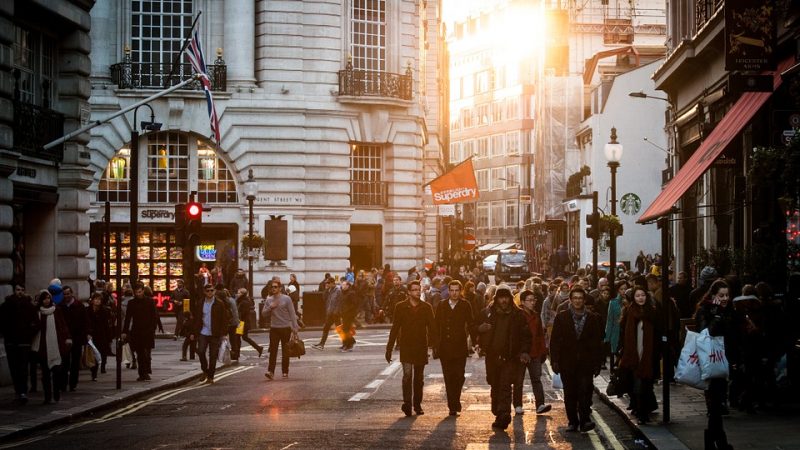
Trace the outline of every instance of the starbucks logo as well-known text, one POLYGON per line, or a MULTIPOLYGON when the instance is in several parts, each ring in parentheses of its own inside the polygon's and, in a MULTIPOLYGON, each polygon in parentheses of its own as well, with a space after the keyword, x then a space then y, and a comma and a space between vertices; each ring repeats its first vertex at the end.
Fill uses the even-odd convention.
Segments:
POLYGON ((620 207, 623 212, 628 215, 632 215, 636 214, 640 211, 641 207, 641 200, 639 196, 633 193, 627 193, 621 197, 620 202, 620 207))

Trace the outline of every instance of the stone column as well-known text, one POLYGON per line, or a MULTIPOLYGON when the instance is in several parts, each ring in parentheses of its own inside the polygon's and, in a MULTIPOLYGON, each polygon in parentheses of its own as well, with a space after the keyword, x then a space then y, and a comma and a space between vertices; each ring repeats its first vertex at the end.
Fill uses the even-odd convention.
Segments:
MULTIPOLYGON (((88 255, 89 247, 88 236, 89 226, 88 211, 92 194, 87 191, 93 180, 93 173, 90 167, 90 155, 86 145, 89 140, 89 134, 85 133, 65 143, 63 162, 58 172, 59 201, 57 206, 56 275, 61 279, 63 284, 70 284, 81 299, 89 296, 89 287, 86 281, 89 271, 88 255)), ((88 30, 75 30, 64 37, 59 54, 59 94, 57 109, 65 114, 65 133, 79 128, 83 122, 88 121, 90 112, 89 97, 91 92, 89 78, 91 66, 89 55, 91 49, 88 30)))
POLYGON ((224 4, 224 58, 227 64, 227 76, 228 84, 232 86, 241 85, 253 86, 255 82, 255 0, 227 0, 224 4))
POLYGON ((0 2, 0 299, 14 292, 10 283, 13 273, 13 267, 11 256, 13 248, 13 239, 10 231, 13 223, 13 211, 11 204, 13 197, 13 183, 9 178, 15 169, 18 155, 11 152, 13 145, 13 98, 14 80, 12 74, 12 47, 14 39, 14 28, 11 18, 14 13, 14 2, 0 2))

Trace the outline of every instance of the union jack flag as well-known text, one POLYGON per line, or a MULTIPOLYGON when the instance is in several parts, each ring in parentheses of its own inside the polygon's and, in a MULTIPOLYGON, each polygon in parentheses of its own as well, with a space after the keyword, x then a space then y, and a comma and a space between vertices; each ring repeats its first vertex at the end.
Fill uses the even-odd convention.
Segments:
POLYGON ((218 144, 220 143, 220 132, 219 119, 215 107, 211 90, 210 78, 208 72, 200 40, 199 31, 195 30, 192 39, 187 47, 188 51, 187 55, 195 73, 200 74, 200 80, 204 90, 206 97, 211 129, 218 144))

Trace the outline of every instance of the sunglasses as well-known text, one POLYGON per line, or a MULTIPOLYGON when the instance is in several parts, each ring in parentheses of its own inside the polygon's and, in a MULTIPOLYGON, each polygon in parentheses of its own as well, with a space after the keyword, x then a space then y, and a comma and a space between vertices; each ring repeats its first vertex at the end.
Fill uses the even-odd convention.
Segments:
POLYGON ((212 288, 205 288, 207 289, 203 289, 207 292, 212 292, 216 289, 212 288))
POLYGON ((269 287, 272 287, 270 288, 277 289, 281 287, 278 285, 273 285, 269 287))

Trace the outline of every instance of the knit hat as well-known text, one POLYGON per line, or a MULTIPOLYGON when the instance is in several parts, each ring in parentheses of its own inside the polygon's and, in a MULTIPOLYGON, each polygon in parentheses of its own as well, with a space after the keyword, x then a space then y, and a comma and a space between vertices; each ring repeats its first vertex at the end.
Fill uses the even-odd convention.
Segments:
POLYGON ((482 294, 486 292, 487 287, 485 283, 483 282, 479 282, 476 287, 476 292, 478 292, 482 294))
POLYGON ((705 266, 701 271, 699 276, 699 280, 701 285, 707 285, 711 283, 715 279, 719 277, 718 273, 714 267, 709 266, 705 266))
POLYGON ((495 299, 502 294, 500 293, 505 291, 506 295, 510 298, 513 298, 513 294, 511 288, 507 285, 505 283, 501 283, 503 284, 498 285, 496 289, 494 294, 493 299, 495 299))

